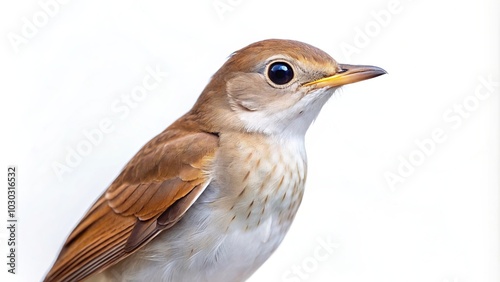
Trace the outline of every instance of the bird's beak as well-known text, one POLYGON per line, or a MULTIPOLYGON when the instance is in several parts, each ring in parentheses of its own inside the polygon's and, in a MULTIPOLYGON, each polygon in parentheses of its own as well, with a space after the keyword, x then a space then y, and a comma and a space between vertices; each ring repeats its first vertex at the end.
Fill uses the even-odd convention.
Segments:
POLYGON ((312 86, 316 88, 333 87, 339 87, 344 85, 349 84, 376 77, 388 73, 381 68, 373 66, 356 65, 338 64, 341 70, 334 75, 310 82, 304 84, 303 86, 312 86))

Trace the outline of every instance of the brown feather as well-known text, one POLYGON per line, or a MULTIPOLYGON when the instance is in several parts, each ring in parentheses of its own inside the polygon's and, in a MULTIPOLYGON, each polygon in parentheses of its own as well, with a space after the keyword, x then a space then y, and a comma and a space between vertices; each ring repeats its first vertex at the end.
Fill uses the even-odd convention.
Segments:
MULTIPOLYGON (((219 189, 233 189, 230 194, 243 197, 246 187, 237 183, 242 177, 244 182, 254 176, 246 172, 237 175, 218 172, 216 176, 210 175, 212 163, 219 145, 219 138, 229 140, 232 133, 248 133, 250 126, 246 120, 237 116, 237 112, 264 111, 271 116, 292 106, 311 90, 317 81, 322 81, 322 85, 342 68, 326 53, 305 43, 287 40, 264 40, 250 45, 234 53, 214 75, 189 113, 182 117, 143 147, 126 166, 118 177, 92 207, 68 238, 45 281, 76 281, 101 271, 125 258, 146 244, 161 232, 177 223, 205 189, 213 177, 225 183, 219 189), (281 59, 292 60, 296 65, 295 70, 299 76, 292 84, 294 91, 283 88, 272 88, 265 76, 266 66, 277 54, 281 59)), ((217 160, 226 159, 231 165, 233 157, 226 147, 218 153, 217 160)), ((226 205, 230 211, 235 205, 232 197, 225 197, 230 200, 221 200, 217 205, 226 205)), ((241 151, 236 143, 233 155, 241 151)), ((264 130, 260 128, 252 133, 262 134, 264 130)), ((216 166, 221 172, 225 162, 216 166)), ((258 137, 248 138, 258 143, 258 137)), ((290 170, 288 178, 294 179, 290 170)), ((263 212, 268 199, 266 195, 263 212)), ((379 69, 374 75, 382 74, 379 69)), ((347 83, 354 82, 352 77, 347 83)), ((281 199, 288 197, 285 193, 281 199)), ((296 183, 294 190, 298 190, 296 183)))
POLYGON ((160 232, 173 226, 184 214, 208 185, 210 178, 208 171, 218 145, 218 135, 197 130, 179 128, 182 118, 149 142, 138 152, 108 189, 96 202, 69 236, 52 268, 47 275, 44 281, 79 281, 124 259, 153 238, 160 232))

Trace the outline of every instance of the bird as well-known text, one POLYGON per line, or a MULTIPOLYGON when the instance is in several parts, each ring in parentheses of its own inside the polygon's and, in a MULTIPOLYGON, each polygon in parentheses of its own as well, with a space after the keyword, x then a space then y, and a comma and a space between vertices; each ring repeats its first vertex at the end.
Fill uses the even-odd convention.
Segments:
POLYGON ((245 281, 267 260, 279 246, 290 227, 302 200, 307 173, 307 160, 304 135, 325 104, 340 86, 387 74, 385 70, 376 66, 340 64, 325 52, 307 43, 284 39, 268 39, 253 43, 233 53, 212 77, 191 109, 142 147, 105 191, 90 208, 67 238, 58 256, 43 281, 245 281))

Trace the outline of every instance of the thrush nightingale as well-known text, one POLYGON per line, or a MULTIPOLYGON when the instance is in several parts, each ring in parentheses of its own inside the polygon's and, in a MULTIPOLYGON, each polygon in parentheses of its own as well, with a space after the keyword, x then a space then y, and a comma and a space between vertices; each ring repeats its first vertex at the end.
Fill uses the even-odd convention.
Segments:
POLYGON ((68 237, 44 281, 176 281, 244 281, 262 265, 278 247, 290 227, 301 201, 306 180, 307 162, 304 141, 305 133, 324 105, 336 90, 343 85, 375 77, 387 73, 379 67, 340 64, 323 51, 302 42, 272 39, 254 43, 232 54, 210 80, 191 110, 150 141, 133 157, 114 181, 93 205, 68 237))

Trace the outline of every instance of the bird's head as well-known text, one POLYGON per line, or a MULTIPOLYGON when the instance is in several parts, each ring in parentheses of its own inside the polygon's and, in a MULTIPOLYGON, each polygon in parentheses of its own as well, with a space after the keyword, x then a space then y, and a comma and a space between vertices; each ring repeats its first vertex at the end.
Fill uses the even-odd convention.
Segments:
MULTIPOLYGON (((338 88, 344 85, 375 77, 386 73, 383 69, 372 66, 360 66, 339 64, 330 56, 321 50, 310 45, 297 41, 272 39, 254 43, 232 54, 226 63, 215 74, 203 92, 192 111, 202 112, 206 123, 213 127, 221 126, 244 131, 275 135, 299 135, 303 136, 310 125, 326 102, 338 88)), ((214 131, 220 131, 216 127, 214 131)))

